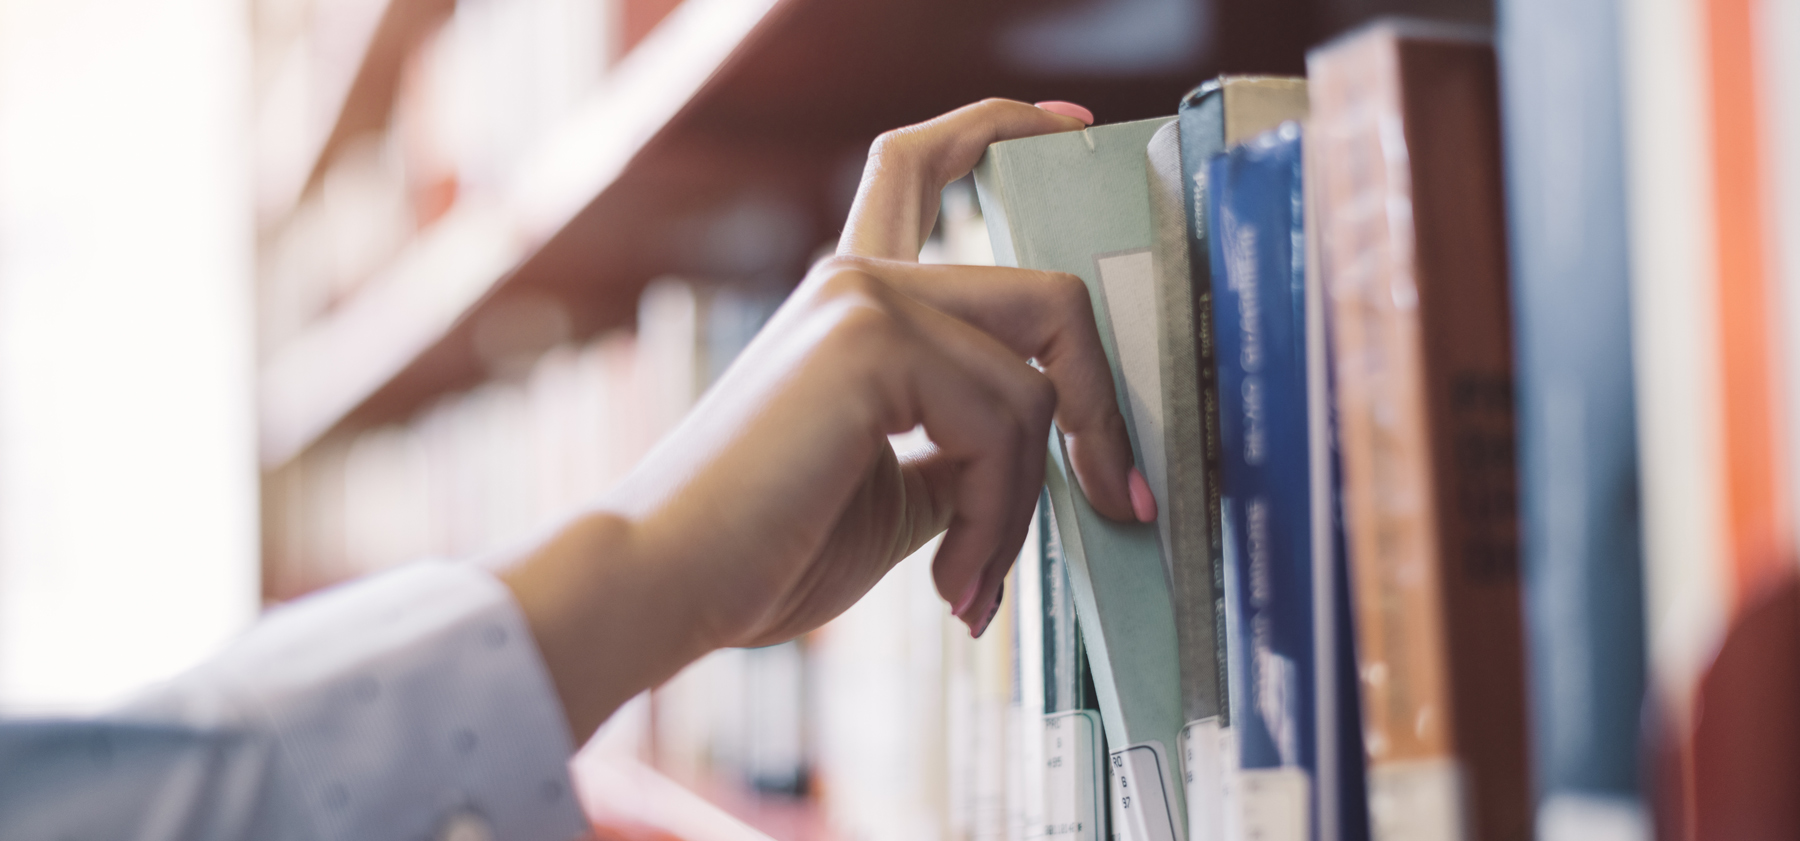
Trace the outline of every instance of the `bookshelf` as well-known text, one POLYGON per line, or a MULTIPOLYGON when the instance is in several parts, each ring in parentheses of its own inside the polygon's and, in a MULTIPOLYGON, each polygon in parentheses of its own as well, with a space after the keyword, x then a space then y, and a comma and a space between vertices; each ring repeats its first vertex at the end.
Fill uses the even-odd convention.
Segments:
MULTIPOLYGON (((868 144, 877 133, 992 94, 1028 100, 1055 97, 1090 103, 1111 121, 1156 115, 1219 60, 1202 50, 1177 66, 1109 78, 1078 72, 1048 75, 1007 67, 992 48, 1004 28, 1041 4, 1019 1, 978 4, 941 0, 835 3, 828 0, 687 0, 642 40, 535 150, 512 183, 485 201, 463 201, 411 237, 396 257, 338 306, 265 354, 260 373, 262 461, 276 468, 331 433, 402 419, 437 396, 479 383, 491 375, 477 348, 476 334, 524 301, 559 307, 575 340, 630 322, 637 292, 658 275, 797 278, 817 245, 833 239, 868 144), (707 247, 708 233, 728 229, 726 247, 707 247), (744 248, 729 242, 732 235, 757 244, 744 248)), ((393 104, 405 53, 448 16, 451 4, 438 0, 394 0, 383 15, 305 183, 311 190, 354 135, 378 129, 393 104)))
MULTIPOLYGON (((293 329, 265 331, 260 368, 266 599, 277 602, 386 565, 428 555, 476 557, 606 488, 685 410, 806 268, 837 236, 869 144, 877 134, 988 96, 1079 101, 1108 123, 1166 115, 1195 82, 1221 72, 1300 72, 1304 50, 1347 15, 1348 3, 1150 0, 1115 4, 1001 0, 684 0, 506 0, 514 7, 598 6, 621 13, 604 69, 561 114, 529 129, 518 164, 479 189, 459 189, 293 329), (1042 21, 1130 8, 1194 8, 1192 49, 1157 62, 1021 61, 1003 45, 1042 21)), ((755 829, 783 839, 992 838, 1023 814, 1013 766, 1027 752, 1013 721, 1014 643, 1002 632, 975 641, 948 619, 930 578, 927 547, 837 622, 804 639, 765 649, 717 652, 619 712, 597 740, 650 770, 670 804, 696 793, 755 829)), ((465 12, 503 5, 495 0, 388 0, 368 27, 332 114, 284 191, 266 188, 260 221, 264 255, 278 255, 371 136, 402 136, 419 65, 465 12)), ((948 263, 992 260, 972 193, 951 190, 931 252, 948 263)), ((615 791, 605 766, 582 778, 594 797, 615 791)), ((576 762, 605 765, 592 744, 576 762)))

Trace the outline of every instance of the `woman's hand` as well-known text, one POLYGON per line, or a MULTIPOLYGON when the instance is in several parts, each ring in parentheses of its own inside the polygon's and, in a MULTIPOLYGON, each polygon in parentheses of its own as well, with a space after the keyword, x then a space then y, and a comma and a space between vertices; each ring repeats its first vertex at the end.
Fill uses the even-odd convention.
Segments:
POLYGON ((583 737, 619 704, 714 647, 771 645, 818 627, 857 601, 896 563, 939 533, 946 533, 932 566, 937 589, 978 636, 998 608, 1003 578, 1022 544, 1042 483, 1051 417, 1066 435, 1077 477, 1096 509, 1116 519, 1153 519, 1155 506, 1135 469, 1086 290, 1074 276, 994 267, 922 266, 913 261, 932 226, 943 186, 968 172, 991 141, 1082 128, 1085 121, 1022 103, 991 99, 882 136, 873 147, 837 256, 819 264, 702 401, 594 512, 575 520, 506 575, 533 628, 578 737, 583 737), (922 424, 935 450, 902 463, 886 439, 922 424))

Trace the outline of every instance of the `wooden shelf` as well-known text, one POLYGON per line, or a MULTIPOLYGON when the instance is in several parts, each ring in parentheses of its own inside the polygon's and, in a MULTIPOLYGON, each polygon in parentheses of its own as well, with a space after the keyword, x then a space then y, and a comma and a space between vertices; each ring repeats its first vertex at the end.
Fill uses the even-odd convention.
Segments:
MULTIPOLYGON (((1036 74, 1007 66, 995 48, 1003 30, 1020 16, 1054 6, 1037 0, 687 0, 620 64, 574 118, 547 141, 511 192, 481 204, 465 201, 409 245, 397 260, 351 299, 269 356, 261 370, 261 441, 264 467, 277 467, 328 434, 402 419, 438 396, 492 376, 475 345, 484 321, 500 317, 522 301, 554 303, 565 311, 572 340, 631 322, 638 292, 656 276, 798 279, 813 248, 836 237, 866 147, 879 132, 926 118, 985 96, 1070 99, 1090 106, 1107 122, 1170 114, 1183 91, 1218 70, 1297 72, 1313 33, 1290 2, 1217 4, 1208 27, 1213 37, 1190 61, 1146 75, 1036 74)), ((350 100, 392 102, 392 84, 358 79, 352 90, 385 89, 386 96, 350 100)), ((388 19, 404 4, 436 9, 441 0, 395 0, 388 19)), ((338 125, 366 125, 366 113, 352 118, 347 110, 338 125)), ((364 61, 365 73, 386 74, 385 63, 364 61)))

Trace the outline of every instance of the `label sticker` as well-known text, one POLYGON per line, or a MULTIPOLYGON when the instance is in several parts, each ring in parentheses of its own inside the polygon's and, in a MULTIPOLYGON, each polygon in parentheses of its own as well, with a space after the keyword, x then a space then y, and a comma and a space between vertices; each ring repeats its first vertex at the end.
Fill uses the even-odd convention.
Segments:
POLYGON ((1029 835, 1059 841, 1102 841, 1104 796, 1102 732, 1098 712, 1091 710, 1076 710, 1046 715, 1043 720, 1044 822, 1040 831, 1029 835))
POLYGON ((1368 780, 1373 835, 1386 841, 1457 841, 1471 837, 1466 831, 1462 776, 1454 759, 1386 761, 1370 768, 1368 780))
POLYGON ((1221 740, 1222 735, 1218 717, 1188 723, 1182 732, 1182 770, 1186 796, 1188 841, 1225 841, 1224 809, 1224 771, 1221 740))
POLYGON ((1310 827, 1310 781, 1306 772, 1299 767, 1289 766, 1277 768, 1244 769, 1239 772, 1237 792, 1242 815, 1241 820, 1245 838, 1273 841, 1307 841, 1310 827))
POLYGON ((1146 742, 1113 752, 1109 763, 1113 779, 1114 811, 1121 821, 1116 830, 1122 841, 1180 841, 1169 789, 1173 776, 1162 745, 1156 742, 1146 742))

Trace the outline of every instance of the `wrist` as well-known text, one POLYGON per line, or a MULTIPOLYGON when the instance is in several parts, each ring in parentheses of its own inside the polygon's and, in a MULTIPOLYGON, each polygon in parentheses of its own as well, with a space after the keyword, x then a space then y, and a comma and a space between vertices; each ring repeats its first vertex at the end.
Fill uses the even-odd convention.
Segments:
POLYGON ((653 552, 634 521, 617 514, 595 511, 574 518, 529 551, 500 576, 521 607, 565 710, 573 737, 581 743, 617 708, 640 692, 662 682, 716 646, 706 635, 686 588, 680 586, 677 565, 653 552))

